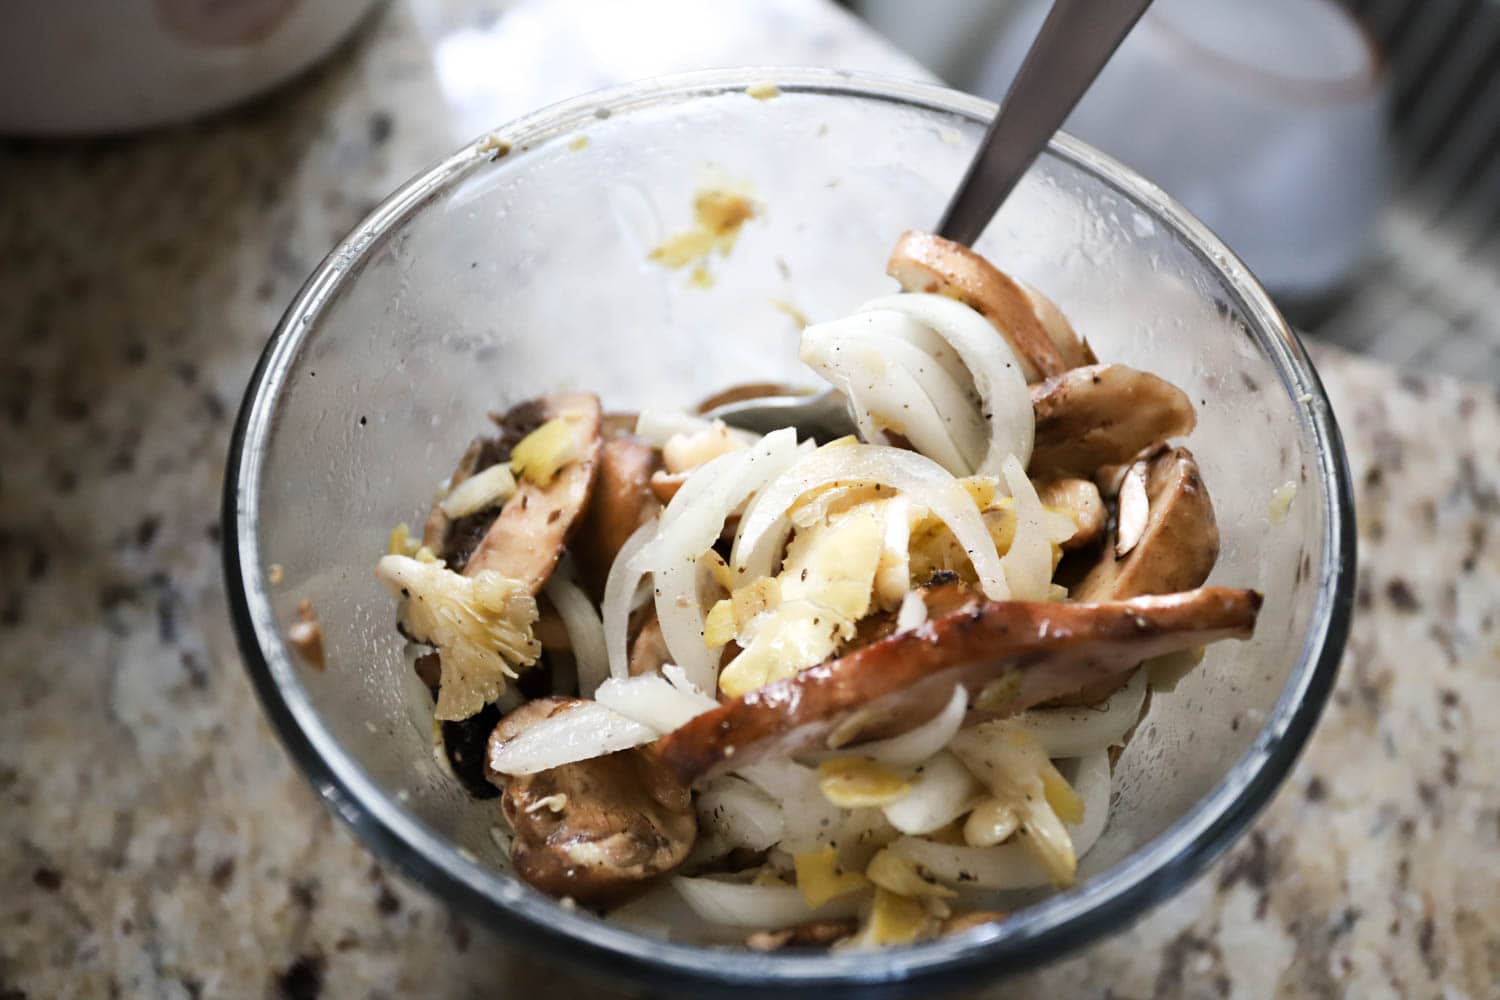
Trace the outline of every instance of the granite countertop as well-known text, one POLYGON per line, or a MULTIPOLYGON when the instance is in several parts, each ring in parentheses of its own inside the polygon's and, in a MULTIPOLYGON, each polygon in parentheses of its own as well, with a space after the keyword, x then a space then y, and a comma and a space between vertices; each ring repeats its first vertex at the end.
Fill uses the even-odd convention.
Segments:
MULTIPOLYGON (((387 8, 328 65, 274 97, 205 123, 121 140, 0 146, 0 522, 0 996, 461 996, 503 992, 505 977, 562 996, 598 994, 509 950, 376 862, 318 802, 263 720, 232 645, 220 582, 218 500, 232 410, 277 314, 324 251, 401 179, 483 128, 556 97, 650 71, 751 62, 818 63, 912 75, 921 71, 822 0, 716 4, 735 31, 700 31, 691 4, 654 1, 625 18, 603 2, 496 4, 413 0, 387 8)), ((1336 694, 1302 762, 1255 829, 1193 886, 1125 933, 1006 987, 1006 996, 1493 996, 1500 976, 1500 739, 1493 721, 1500 709, 1500 398, 1493 387, 1403 373, 1325 348, 1315 352, 1347 437, 1358 493, 1361 562, 1357 618, 1336 694)))

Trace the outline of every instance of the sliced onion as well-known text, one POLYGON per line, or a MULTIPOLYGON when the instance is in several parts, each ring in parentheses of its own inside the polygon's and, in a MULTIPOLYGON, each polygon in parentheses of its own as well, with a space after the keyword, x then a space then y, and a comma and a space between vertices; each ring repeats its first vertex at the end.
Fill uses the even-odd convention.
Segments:
MULTIPOLYGON (((1017 839, 992 847, 973 847, 941 844, 909 835, 894 842, 889 848, 940 880, 955 885, 992 889, 1024 889, 1051 886, 1051 880, 1017 839)), ((1097 841, 1108 822, 1111 778, 1107 751, 1098 751, 1079 760, 1074 786, 1084 801, 1084 818, 1079 824, 1066 826, 1075 854, 1080 859, 1097 841)))
POLYGON ((913 452, 880 445, 849 445, 821 449, 802 459, 763 488, 742 517, 732 556, 732 565, 750 578, 770 575, 789 530, 788 509, 807 492, 836 483, 876 483, 904 493, 913 503, 924 506, 945 523, 969 556, 988 598, 1005 601, 1010 594, 995 546, 972 499, 953 476, 930 459, 913 452))
POLYGON ((850 893, 836 898, 819 908, 810 907, 799 889, 792 886, 760 885, 730 882, 709 878, 674 877, 671 884, 700 918, 715 924, 754 929, 781 929, 811 920, 856 916, 866 893, 850 893))
POLYGON ((1049 756, 1054 758, 1082 756, 1117 744, 1138 720, 1148 684, 1144 671, 1138 669, 1123 688, 1111 695, 1102 708, 1085 707, 1029 710, 1009 719, 1009 725, 1025 730, 1039 742, 1049 756))
POLYGON ((1106 827, 1110 813, 1112 774, 1107 750, 1099 749, 1084 755, 1078 759, 1070 782, 1084 803, 1084 815, 1081 823, 1068 827, 1076 856, 1080 859, 1095 845, 1106 827))
POLYGON ((1034 417, 1030 396, 1019 361, 1003 337, 998 336, 991 324, 970 307, 945 296, 921 293, 903 293, 875 299, 862 305, 859 311, 890 310, 906 315, 935 332, 954 348, 968 369, 990 422, 989 446, 976 471, 982 474, 997 474, 1007 453, 1017 455, 1023 467, 1029 462, 1034 433, 1034 417))
POLYGON ((911 631, 926 623, 928 619, 928 610, 923 593, 919 590, 909 590, 903 597, 897 613, 896 620, 897 632, 901 633, 911 631))
POLYGON ((515 492, 517 485, 514 475, 507 464, 499 463, 469 477, 456 486, 438 503, 445 517, 457 519, 499 504, 510 497, 515 492))
POLYGON ((1014 840, 992 847, 976 847, 942 844, 916 837, 902 837, 888 847, 897 855, 918 866, 927 874, 947 884, 989 889, 1018 889, 1050 886, 1051 882, 1023 847, 1014 840))
POLYGON ((1002 471, 1015 503, 1016 526, 1010 548, 1000 560, 1011 597, 1016 600, 1044 601, 1049 599, 1052 570, 1052 549, 1045 523, 1046 512, 1034 487, 1025 473, 1022 462, 1013 454, 1004 459, 1002 471))
POLYGON ((969 475, 984 455, 989 434, 973 400, 938 359, 927 354, 915 343, 926 331, 911 318, 892 311, 865 312, 803 329, 800 358, 839 389, 848 401, 854 418, 866 440, 885 442, 881 428, 891 428, 907 437, 916 449, 958 475, 969 475))
POLYGON ((647 743, 656 738, 656 731, 595 702, 584 701, 538 722, 511 739, 491 747, 488 764, 496 772, 508 775, 532 774, 565 764, 594 758, 647 743))
POLYGON ((984 794, 983 788, 956 756, 943 750, 927 760, 913 780, 911 791, 906 796, 882 809, 885 818, 896 829, 907 834, 928 833, 946 826, 967 812, 984 794))
POLYGON ((785 826, 781 807, 767 794, 741 777, 730 775, 715 780, 698 798, 696 803, 702 832, 719 838, 731 847, 741 847, 756 851, 765 850, 783 839, 785 826))
MULTIPOLYGON (((695 434, 714 428, 714 420, 681 411, 648 408, 639 412, 634 433, 659 449, 671 438, 680 434, 695 434)), ((756 434, 737 428, 729 428, 729 434, 748 445, 758 439, 756 434)))
POLYGON ((868 757, 886 764, 902 767, 916 766, 944 749, 963 724, 968 702, 967 691, 963 685, 955 685, 954 692, 947 705, 933 718, 906 732, 883 740, 846 748, 846 752, 868 757))
POLYGON ((603 624, 592 602, 568 573, 554 572, 546 586, 546 593, 561 619, 568 637, 576 664, 580 697, 591 698, 598 687, 610 674, 603 624))
POLYGON ((638 527, 623 544, 609 570, 603 595, 602 610, 605 645, 610 676, 623 679, 628 676, 628 634, 630 613, 638 603, 637 599, 645 573, 634 566, 634 558, 658 533, 658 519, 652 518, 638 527))
POLYGON ((835 837, 848 819, 851 812, 835 806, 824 797, 819 786, 817 771, 784 759, 768 759, 740 769, 736 772, 768 795, 782 808, 785 826, 782 844, 788 851, 796 852, 827 842, 835 837))
POLYGON ((610 678, 600 684, 594 696, 596 701, 624 717, 646 726, 659 734, 670 733, 695 717, 718 707, 717 702, 696 692, 685 693, 660 675, 647 674, 625 678, 610 678))
POLYGON ((695 686, 704 691, 715 690, 720 652, 704 643, 704 615, 698 595, 698 561, 720 536, 727 518, 753 493, 792 464, 797 455, 795 428, 784 428, 765 436, 750 448, 721 456, 696 469, 663 512, 659 534, 630 560, 633 567, 653 573, 657 615, 669 653, 695 686))

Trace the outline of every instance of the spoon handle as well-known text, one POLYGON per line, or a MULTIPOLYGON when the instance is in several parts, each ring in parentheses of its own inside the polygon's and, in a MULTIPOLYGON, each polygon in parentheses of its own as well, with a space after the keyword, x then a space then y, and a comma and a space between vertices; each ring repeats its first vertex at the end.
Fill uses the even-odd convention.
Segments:
POLYGON ((971 245, 1088 88, 1128 32, 1150 4, 1151 0, 1056 0, 939 224, 938 234, 962 244, 971 245))

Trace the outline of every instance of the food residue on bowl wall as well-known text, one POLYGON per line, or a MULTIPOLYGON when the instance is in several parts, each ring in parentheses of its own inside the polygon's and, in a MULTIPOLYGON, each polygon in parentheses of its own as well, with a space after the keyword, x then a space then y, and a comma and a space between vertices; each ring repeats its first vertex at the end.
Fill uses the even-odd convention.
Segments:
POLYGON ((746 88, 745 93, 752 98, 763 101, 772 99, 781 95, 781 91, 777 85, 769 81, 762 81, 751 85, 746 88))
POLYGON ((297 619, 289 628, 287 633, 288 643, 295 652, 314 669, 322 671, 326 665, 321 627, 310 599, 305 598, 298 604, 297 619))
POLYGON ((691 264, 698 265, 690 278, 695 286, 707 288, 712 285, 712 277, 706 270, 706 261, 716 251, 723 257, 731 252, 743 224, 757 215, 757 205, 743 193, 721 188, 708 188, 699 192, 694 198, 694 226, 668 238, 650 252, 650 259, 674 269, 691 264))

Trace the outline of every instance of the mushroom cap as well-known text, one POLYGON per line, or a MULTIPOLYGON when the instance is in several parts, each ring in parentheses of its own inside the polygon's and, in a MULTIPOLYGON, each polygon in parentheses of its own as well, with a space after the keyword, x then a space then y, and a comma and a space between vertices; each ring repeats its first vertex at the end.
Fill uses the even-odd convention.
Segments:
MULTIPOLYGON (((594 906, 613 906, 644 890, 653 879, 677 867, 686 859, 697 837, 697 821, 689 790, 649 747, 638 747, 521 776, 501 776, 491 772, 491 780, 502 788, 501 808, 513 831, 512 860, 517 875, 543 892, 594 906)), ((509 739, 543 719, 583 703, 575 698, 543 698, 526 703, 502 719, 491 735, 491 746, 509 739)))
POLYGON ((1035 422, 1035 441, 1028 471, 1035 479, 1091 477, 1100 467, 1125 462, 1153 444, 1190 433, 1197 422, 1191 402, 1183 391, 1158 376, 1122 365, 1108 364, 1075 368, 1031 387, 1035 422))

